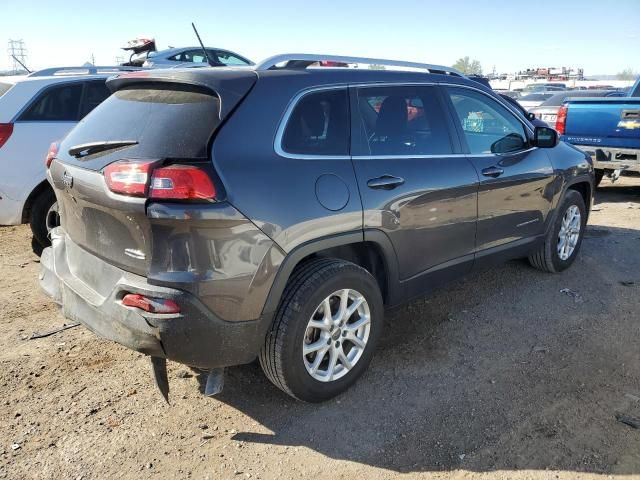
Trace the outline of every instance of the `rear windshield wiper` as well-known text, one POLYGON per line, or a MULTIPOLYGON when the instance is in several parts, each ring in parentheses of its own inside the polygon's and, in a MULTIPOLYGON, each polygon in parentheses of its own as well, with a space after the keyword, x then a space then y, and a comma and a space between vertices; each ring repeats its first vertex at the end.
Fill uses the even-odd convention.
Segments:
POLYGON ((119 148, 127 147, 138 144, 138 141, 132 140, 116 140, 114 141, 93 142, 77 145, 72 147, 68 150, 69 155, 79 158, 93 154, 119 148))

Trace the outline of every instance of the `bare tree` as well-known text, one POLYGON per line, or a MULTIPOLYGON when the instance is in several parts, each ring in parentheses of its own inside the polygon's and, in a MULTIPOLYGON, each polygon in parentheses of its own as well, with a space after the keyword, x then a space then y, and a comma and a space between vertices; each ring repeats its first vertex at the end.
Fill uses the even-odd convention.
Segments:
POLYGON ((466 56, 457 60, 453 67, 464 74, 482 75, 482 69, 481 65, 479 61, 474 59, 473 60, 466 56))
POLYGON ((627 68, 617 74, 616 76, 618 80, 633 80, 637 78, 639 74, 631 69, 632 68, 627 68))

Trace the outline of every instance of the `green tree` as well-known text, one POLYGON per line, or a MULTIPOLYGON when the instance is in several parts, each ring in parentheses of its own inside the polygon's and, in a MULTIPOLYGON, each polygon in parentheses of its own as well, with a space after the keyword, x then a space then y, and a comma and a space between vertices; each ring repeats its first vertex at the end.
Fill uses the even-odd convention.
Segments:
POLYGON ((464 74, 482 75, 482 69, 481 65, 479 61, 474 59, 473 60, 466 56, 457 60, 457 62, 452 67, 464 74))
POLYGON ((635 80, 638 76, 639 74, 631 69, 632 68, 627 68, 617 74, 616 76, 618 80, 635 80))

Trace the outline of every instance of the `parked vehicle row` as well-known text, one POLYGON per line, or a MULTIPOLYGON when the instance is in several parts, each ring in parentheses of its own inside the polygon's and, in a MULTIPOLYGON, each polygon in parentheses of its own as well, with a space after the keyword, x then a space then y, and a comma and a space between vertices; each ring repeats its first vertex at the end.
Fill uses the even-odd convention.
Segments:
POLYGON ((120 75, 106 82, 112 93, 50 151, 47 177, 58 200, 61 222, 51 233, 52 244, 41 256, 41 286, 60 305, 65 316, 114 341, 150 356, 158 385, 167 396, 166 358, 210 371, 205 391, 209 395, 221 390, 225 367, 258 359, 267 377, 280 389, 298 399, 315 402, 331 398, 351 386, 366 369, 383 332, 384 311, 466 273, 511 258, 528 257, 533 266, 549 273, 568 269, 580 249, 594 189, 593 168, 588 155, 560 141, 555 129, 533 126, 528 118, 492 91, 447 67, 371 59, 306 55, 277 56, 254 67, 159 70, 120 75), (321 62, 391 65, 394 69, 309 68, 321 62))

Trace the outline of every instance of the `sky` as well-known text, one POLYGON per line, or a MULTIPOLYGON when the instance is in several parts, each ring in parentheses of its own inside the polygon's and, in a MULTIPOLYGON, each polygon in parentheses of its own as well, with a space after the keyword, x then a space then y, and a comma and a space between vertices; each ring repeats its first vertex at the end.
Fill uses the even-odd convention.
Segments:
POLYGON ((157 0, 153 2, 112 0, 98 2, 90 0, 0 0, 0 71, 12 66, 6 51, 8 39, 23 39, 28 52, 28 68, 36 69, 54 66, 78 65, 95 58, 96 64, 109 65, 125 53, 119 48, 132 38, 150 36, 155 38, 159 49, 175 46, 193 46, 198 44, 190 24, 195 21, 205 45, 232 50, 255 61, 280 53, 317 53, 371 57, 450 65, 463 55, 479 60, 485 72, 510 73, 530 67, 581 67, 586 75, 615 74, 625 69, 640 71, 640 0, 550 0, 546 1, 498 0, 410 0, 278 1, 236 0, 221 2, 202 0, 157 0))

